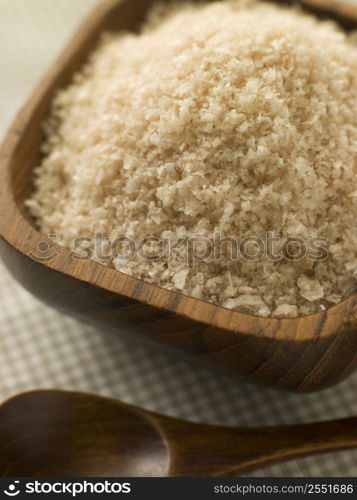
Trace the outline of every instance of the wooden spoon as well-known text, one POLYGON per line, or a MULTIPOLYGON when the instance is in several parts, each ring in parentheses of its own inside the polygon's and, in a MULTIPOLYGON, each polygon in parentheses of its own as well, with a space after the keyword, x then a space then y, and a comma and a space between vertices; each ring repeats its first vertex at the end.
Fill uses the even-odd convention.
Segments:
POLYGON ((290 426, 251 428, 232 428, 193 423, 166 417, 109 399, 87 394, 57 391, 37 391, 20 395, 9 400, 0 407, 0 477, 26 476, 31 477, 45 476, 124 477, 175 477, 179 476, 202 477, 233 476, 240 473, 297 456, 357 446, 357 418, 290 426))

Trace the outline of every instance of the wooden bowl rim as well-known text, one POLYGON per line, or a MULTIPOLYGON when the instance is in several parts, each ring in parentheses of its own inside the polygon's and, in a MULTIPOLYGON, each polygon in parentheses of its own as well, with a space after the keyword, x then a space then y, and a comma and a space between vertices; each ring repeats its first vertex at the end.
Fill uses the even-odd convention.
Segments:
MULTIPOLYGON (((13 193, 11 175, 16 151, 21 143, 21 138, 28 130, 42 97, 53 87, 54 83, 65 67, 73 58, 88 34, 108 12, 116 8, 127 0, 103 0, 89 15, 74 34, 44 77, 37 86, 25 105, 18 114, 0 149, 0 215, 0 236, 11 246, 30 260, 37 260, 30 257, 31 253, 37 248, 39 243, 45 241, 57 255, 52 261, 39 263, 55 272, 61 273, 80 281, 160 309, 165 310, 204 324, 237 333, 275 339, 283 341, 304 341, 332 335, 345 324, 354 312, 357 299, 357 292, 340 303, 324 311, 296 318, 265 318, 232 310, 153 285, 92 261, 82 261, 74 260, 70 251, 44 236, 31 225, 24 215, 23 210, 18 206, 13 193), (20 237, 25 234, 27 235, 25 240, 20 237)), ((300 3, 337 12, 345 16, 351 17, 351 7, 357 22, 357 6, 326 0, 305 0, 300 3)))

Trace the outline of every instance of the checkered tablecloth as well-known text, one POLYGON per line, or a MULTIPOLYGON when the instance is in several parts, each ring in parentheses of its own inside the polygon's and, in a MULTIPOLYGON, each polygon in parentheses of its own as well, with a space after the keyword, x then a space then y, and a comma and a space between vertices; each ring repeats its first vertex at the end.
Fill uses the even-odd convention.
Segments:
MULTIPOLYGON (((113 332, 109 333, 80 323, 52 310, 35 299, 15 282, 1 264, 0 269, 0 396, 3 400, 21 391, 42 388, 58 388, 92 392, 120 399, 154 411, 195 421, 231 425, 274 425, 331 419, 357 414, 357 373, 335 388, 309 395, 296 395, 256 386, 227 375, 214 373, 189 361, 183 361, 162 353, 157 347, 140 346, 118 338, 113 332)), ((98 0, 0 0, 0 136, 4 134, 15 113, 24 102, 32 88, 80 20, 98 0)), ((357 451, 343 451, 292 461, 258 471, 253 475, 270 476, 357 476, 357 451)))

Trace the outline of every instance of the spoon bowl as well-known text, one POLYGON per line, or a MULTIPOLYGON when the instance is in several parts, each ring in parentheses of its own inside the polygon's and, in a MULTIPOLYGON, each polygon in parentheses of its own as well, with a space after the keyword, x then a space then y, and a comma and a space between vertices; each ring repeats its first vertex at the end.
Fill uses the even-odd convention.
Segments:
MULTIPOLYGON (((9 270, 18 281, 40 299, 62 311, 85 320, 111 325, 132 339, 137 332, 142 341, 153 340, 193 358, 230 371, 247 375, 255 380, 277 386, 304 392, 325 388, 340 381, 357 368, 357 293, 330 309, 309 316, 291 319, 263 318, 231 310, 176 293, 136 279, 91 261, 76 260, 69 250, 56 244, 55 239, 41 235, 37 230, 24 205, 31 189, 32 169, 39 164, 43 120, 47 116, 52 98, 57 90, 69 83, 74 73, 83 63, 103 30, 135 29, 154 0, 104 0, 83 23, 16 119, 0 151, 0 253, 9 270)), ((304 6, 322 16, 335 19, 348 29, 357 26, 357 6, 326 0, 305 0, 304 6)))
POLYGON ((113 400, 88 394, 54 391, 39 391, 20 395, 0 406, 0 477, 163 477, 191 476, 200 477, 231 476, 294 457, 331 450, 357 447, 357 419, 353 418, 319 423, 290 426, 254 428, 232 428, 193 423, 166 417, 113 400))
POLYGON ((55 476, 59 474, 65 476, 116 476, 119 469, 122 476, 133 477, 137 476, 156 477, 166 476, 168 472, 169 453, 160 433, 148 419, 135 409, 108 399, 85 395, 55 392, 39 392, 14 398, 0 409, 0 431, 2 446, 0 464, 0 474, 21 475, 25 471, 27 476, 55 476))

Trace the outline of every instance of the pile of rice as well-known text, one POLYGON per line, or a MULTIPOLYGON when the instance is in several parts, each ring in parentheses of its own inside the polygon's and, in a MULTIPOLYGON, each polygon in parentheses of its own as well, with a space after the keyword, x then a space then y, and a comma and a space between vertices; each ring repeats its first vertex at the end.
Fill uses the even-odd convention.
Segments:
MULTIPOLYGON (((338 302, 356 289, 357 259, 357 48, 352 36, 345 33, 332 22, 322 22, 295 9, 275 6, 258 1, 226 0, 202 5, 187 3, 155 8, 139 34, 123 33, 107 34, 70 86, 57 95, 45 128, 44 159, 35 172, 35 188, 28 205, 43 234, 57 234, 57 242, 72 248, 76 237, 93 237, 98 233, 112 241, 124 236, 137 241, 146 236, 176 240, 200 236, 212 239, 216 232, 223 238, 265 237, 268 231, 279 237, 322 238, 328 239, 328 258, 323 260, 273 261, 266 256, 257 260, 232 259, 227 249, 218 260, 213 256, 190 264, 173 254, 170 259, 146 260, 137 255, 126 261, 110 254, 106 263, 125 273, 159 286, 231 308, 263 316, 296 316, 316 312, 338 302)), ((155 253, 157 243, 151 242, 151 250, 155 253)))

